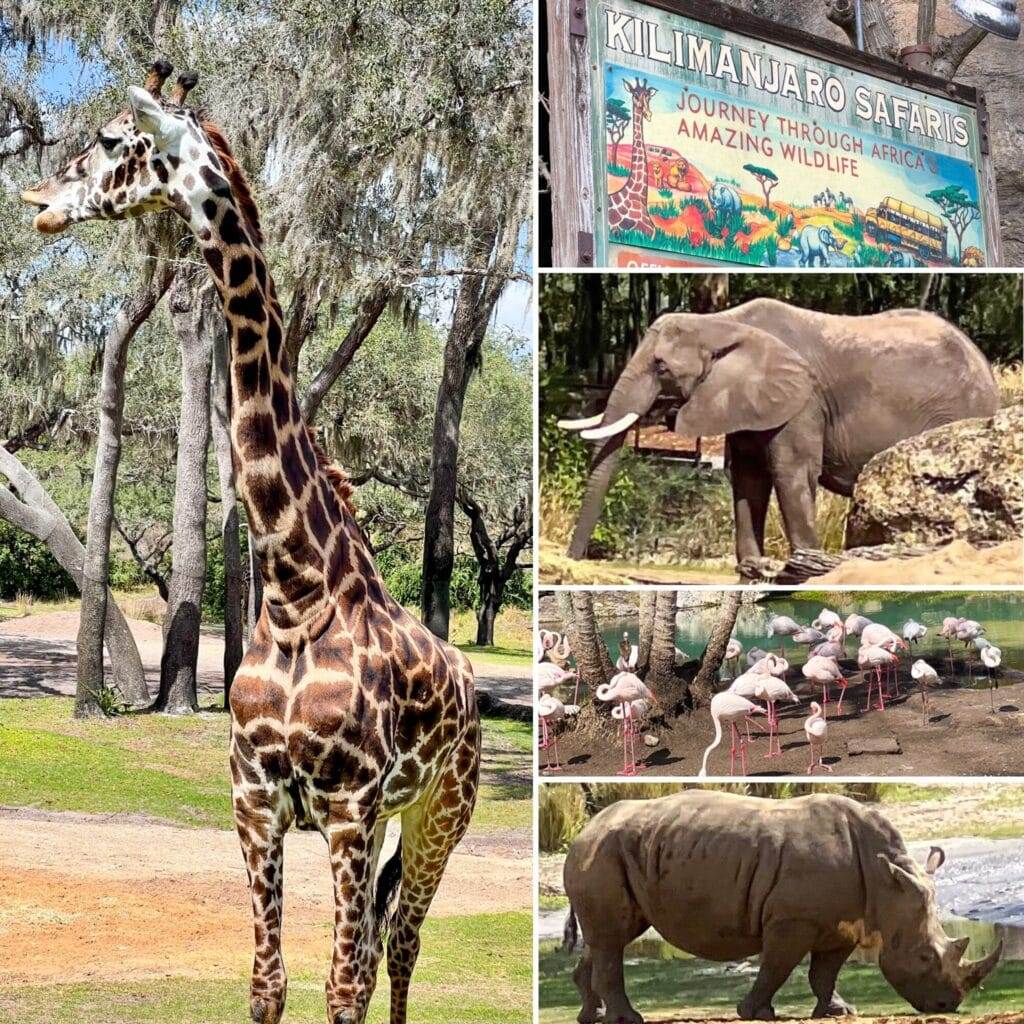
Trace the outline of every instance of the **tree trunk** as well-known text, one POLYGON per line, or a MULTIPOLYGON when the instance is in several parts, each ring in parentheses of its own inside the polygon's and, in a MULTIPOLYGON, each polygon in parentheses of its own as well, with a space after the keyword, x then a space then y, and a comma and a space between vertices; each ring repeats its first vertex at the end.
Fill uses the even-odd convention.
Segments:
POLYGON ((361 300, 354 318, 344 339, 312 381, 301 407, 303 416, 307 423, 312 424, 322 400, 340 375, 348 365, 379 319, 390 300, 394 296, 396 289, 382 281, 378 281, 361 300))
POLYGON ((124 377, 128 346, 169 286, 173 275, 171 267, 160 264, 150 282, 122 307, 104 344, 97 444, 89 509, 84 561, 81 576, 82 601, 77 642, 77 672, 74 714, 76 718, 102 716, 97 696, 104 687, 103 650, 108 601, 109 553, 117 472, 120 458, 124 397, 124 377))
POLYGON ((592 593, 584 591, 573 591, 571 597, 574 630, 576 638, 575 642, 570 638, 580 680, 590 687, 591 692, 609 681, 615 670, 595 619, 592 593))
POLYGON ((224 707, 228 706, 231 685, 243 654, 244 576, 240 544, 239 511, 231 454, 228 393, 228 356, 227 339, 222 317, 212 309, 212 294, 209 307, 204 303, 202 328, 211 334, 213 350, 213 365, 211 399, 211 436, 217 465, 221 500, 221 537, 223 549, 225 585, 224 707))
POLYGON ((504 583, 497 579, 489 579, 487 587, 481 586, 481 606, 477 614, 477 626, 476 645, 480 647, 489 647, 494 645, 494 626, 497 614, 501 606, 504 590, 504 583))
POLYGON ((642 675, 646 674, 649 667, 653 640, 657 591, 647 589, 640 593, 639 620, 638 653, 637 671, 642 675))
POLYGON ((718 616, 709 638, 700 669, 690 686, 690 691, 695 706, 700 706, 709 702, 714 692, 719 670, 723 662, 727 645, 733 631, 741 601, 741 592, 733 590, 724 593, 718 616))
POLYGON ((250 642, 262 612, 263 598, 262 578, 252 539, 251 527, 248 533, 248 583, 247 606, 247 632, 250 642))
POLYGON ((161 680, 156 709, 172 714, 188 713, 198 709, 196 680, 203 589, 206 569, 207 452, 210 439, 210 387, 212 345, 209 333, 200 329, 201 303, 194 281, 180 276, 170 296, 169 307, 182 354, 182 398, 179 427, 174 512, 173 556, 169 599, 164 625, 164 648, 161 664, 161 680))
MULTIPOLYGON (((56 560, 81 590, 85 550, 62 512, 33 475, 13 454, 0 446, 0 473, 7 477, 18 493, 18 497, 9 489, 0 487, 0 516, 45 543, 56 560)), ((126 702, 137 708, 148 706, 150 698, 139 651, 123 614, 108 589, 104 641, 110 658, 114 685, 126 702)))
POLYGON ((656 592, 656 600, 653 621, 653 637, 650 650, 649 669, 646 678, 647 683, 661 700, 673 684, 675 679, 675 591, 660 590, 656 592))

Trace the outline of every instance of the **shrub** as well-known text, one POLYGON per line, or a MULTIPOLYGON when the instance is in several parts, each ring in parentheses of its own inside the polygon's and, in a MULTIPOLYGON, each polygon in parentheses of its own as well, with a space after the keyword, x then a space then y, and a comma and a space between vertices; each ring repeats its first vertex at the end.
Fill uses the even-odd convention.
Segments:
POLYGON ((791 234, 795 226, 795 218, 791 212, 787 212, 777 223, 777 231, 779 236, 784 238, 791 234))
POLYGON ((563 851, 580 831, 586 821, 583 797, 580 788, 574 785, 548 785, 539 786, 538 831, 539 850, 549 853, 563 851))
POLYGON ((77 592, 77 587, 71 578, 61 567, 45 544, 24 531, 4 521, 0 521, 0 599, 12 600, 19 594, 25 594, 36 600, 63 600, 77 592))

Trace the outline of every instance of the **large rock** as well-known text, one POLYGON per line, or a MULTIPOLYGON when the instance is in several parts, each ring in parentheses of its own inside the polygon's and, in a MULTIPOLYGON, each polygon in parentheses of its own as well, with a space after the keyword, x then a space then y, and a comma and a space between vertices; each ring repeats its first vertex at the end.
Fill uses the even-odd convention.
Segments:
POLYGON ((869 460, 858 480, 846 529, 846 548, 892 543, 913 545, 942 543, 961 538, 974 544, 1019 539, 1024 529, 1024 411, 1019 405, 1000 410, 994 417, 961 420, 902 441, 869 460))

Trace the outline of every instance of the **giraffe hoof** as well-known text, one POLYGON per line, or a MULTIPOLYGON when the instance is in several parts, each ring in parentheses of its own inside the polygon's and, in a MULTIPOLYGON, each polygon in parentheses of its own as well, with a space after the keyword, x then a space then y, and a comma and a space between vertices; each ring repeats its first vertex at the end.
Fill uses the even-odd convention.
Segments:
POLYGON ((335 1014, 332 1021, 332 1024, 357 1024, 357 1017, 354 1011, 348 1010, 342 1010, 335 1014))
POLYGON ((254 1024, 279 1024, 282 1018, 284 1009, 283 1002, 262 997, 258 997, 251 1000, 250 1016, 254 1024))

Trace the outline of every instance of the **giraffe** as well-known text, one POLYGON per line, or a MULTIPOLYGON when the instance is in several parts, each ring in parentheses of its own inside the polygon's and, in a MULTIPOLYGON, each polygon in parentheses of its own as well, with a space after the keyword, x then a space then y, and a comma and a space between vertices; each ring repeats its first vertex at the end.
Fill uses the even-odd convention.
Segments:
POLYGON ((479 769, 480 733, 471 665, 461 652, 435 638, 388 595, 353 516, 350 483, 320 452, 300 414, 282 339, 282 311, 264 258, 258 212, 245 178, 220 129, 183 105, 196 76, 182 75, 169 99, 161 94, 172 68, 157 61, 142 88, 129 87, 129 108, 103 125, 87 148, 21 198, 38 209, 33 225, 43 233, 57 233, 77 223, 171 210, 189 225, 222 300, 230 343, 229 401, 232 454, 239 492, 246 507, 264 584, 264 608, 231 690, 230 763, 234 817, 249 880, 256 938, 249 1013, 256 1024, 277 1024, 283 1016, 288 982, 281 950, 284 835, 290 826, 321 831, 329 846, 336 904, 332 958, 326 989, 329 1024, 363 1024, 387 938, 391 1024, 405 1024, 411 975, 419 952, 419 932, 452 850, 466 831, 475 801, 479 769), (401 834, 397 850, 377 873, 387 820, 400 815, 401 834))
POLYGON ((651 118, 650 102, 657 90, 638 78, 635 83, 623 82, 624 86, 632 98, 632 116, 633 132, 631 148, 631 164, 629 177, 623 186, 609 197, 608 226, 614 231, 637 231, 653 239, 655 235, 655 227, 648 211, 648 179, 647 156, 643 123, 651 118))

